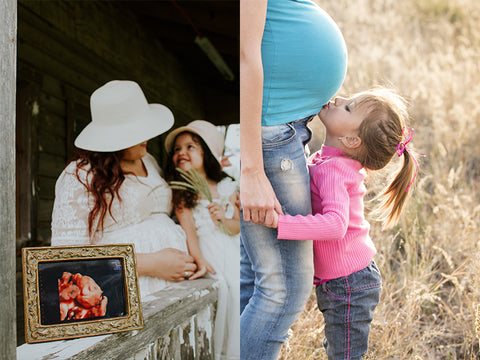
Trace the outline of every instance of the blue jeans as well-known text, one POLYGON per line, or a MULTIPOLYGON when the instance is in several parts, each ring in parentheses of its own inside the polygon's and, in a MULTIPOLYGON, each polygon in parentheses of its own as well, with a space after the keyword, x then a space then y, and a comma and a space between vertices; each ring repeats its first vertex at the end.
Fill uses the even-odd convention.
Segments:
MULTIPOLYGON (((256 360, 277 359, 283 344, 288 337, 288 331, 303 309, 312 289, 313 277, 313 247, 311 241, 277 240, 277 230, 244 221, 241 215, 241 290, 240 295, 241 309, 241 333, 240 340, 242 360, 256 360)), ((307 126, 311 117, 286 124, 262 127, 262 144, 265 171, 285 214, 311 214, 309 175, 306 165, 305 147, 311 137, 311 133, 307 126)))
POLYGON ((370 264, 365 268, 348 276, 331 280, 316 287, 316 293, 319 310, 323 313, 325 324, 325 337, 323 343, 329 360, 361 360, 368 348, 368 341, 371 323, 373 319, 373 312, 379 301, 381 290, 381 275, 373 259, 370 264))

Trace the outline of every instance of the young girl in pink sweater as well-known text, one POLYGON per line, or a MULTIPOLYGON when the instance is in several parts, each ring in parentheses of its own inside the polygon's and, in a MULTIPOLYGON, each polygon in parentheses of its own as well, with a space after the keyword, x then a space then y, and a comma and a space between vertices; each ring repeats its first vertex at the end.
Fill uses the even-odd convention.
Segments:
POLYGON ((314 240, 314 257, 316 294, 319 308, 325 318, 325 338, 323 343, 329 359, 361 359, 367 350, 369 332, 374 310, 379 301, 381 289, 381 275, 373 259, 376 252, 375 247, 369 235, 369 223, 365 220, 363 198, 366 190, 363 181, 367 170, 379 170, 386 166, 395 155, 403 158, 403 164, 381 195, 382 200, 379 208, 384 227, 392 226, 397 222, 418 169, 416 154, 407 147, 413 132, 405 124, 408 117, 404 100, 389 89, 378 88, 355 95, 349 99, 339 97, 324 106, 318 115, 326 129, 326 136, 322 149, 310 157, 309 162, 312 214, 305 216, 279 215, 274 225, 278 230, 278 239, 314 240))

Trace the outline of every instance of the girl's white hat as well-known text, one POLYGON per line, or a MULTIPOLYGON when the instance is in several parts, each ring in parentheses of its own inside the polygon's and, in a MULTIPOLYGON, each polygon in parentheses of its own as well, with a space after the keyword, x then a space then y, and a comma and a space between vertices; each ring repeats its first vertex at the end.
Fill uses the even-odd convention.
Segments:
POLYGON ((190 132, 196 134, 202 138, 216 159, 220 162, 220 159, 223 154, 224 146, 224 138, 220 131, 217 130, 216 126, 209 122, 202 120, 195 120, 186 125, 187 126, 180 127, 170 132, 167 136, 165 140, 165 148, 169 154, 172 150, 176 136, 182 132, 190 132))
POLYGON ((86 150, 100 152, 113 152, 128 148, 148 140, 165 132, 172 127, 174 120, 173 114, 166 106, 159 104, 148 104, 144 94, 136 82, 124 80, 115 80, 107 83, 93 92, 90 99, 92 121, 83 129, 74 142, 76 147, 86 150))

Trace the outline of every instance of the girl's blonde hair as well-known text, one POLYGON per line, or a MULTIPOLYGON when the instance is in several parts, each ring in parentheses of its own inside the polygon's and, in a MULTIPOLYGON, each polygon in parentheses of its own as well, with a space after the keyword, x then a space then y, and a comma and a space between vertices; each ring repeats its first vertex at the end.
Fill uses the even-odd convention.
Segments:
POLYGON ((391 89, 378 87, 355 95, 356 106, 365 109, 366 116, 359 127, 359 136, 361 140, 361 144, 356 153, 352 156, 361 163, 366 170, 378 170, 384 168, 392 159, 394 155, 403 156, 403 165, 393 174, 390 184, 379 194, 380 203, 377 209, 379 215, 378 217, 382 222, 385 229, 397 223, 408 196, 408 191, 416 175, 418 165, 415 158, 417 154, 405 147, 408 142, 405 138, 410 130, 405 126, 409 117, 405 100, 391 89))

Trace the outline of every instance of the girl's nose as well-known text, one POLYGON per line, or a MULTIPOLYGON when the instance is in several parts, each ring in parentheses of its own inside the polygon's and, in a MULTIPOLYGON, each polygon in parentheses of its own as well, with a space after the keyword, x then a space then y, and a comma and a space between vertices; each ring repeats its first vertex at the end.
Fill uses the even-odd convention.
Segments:
POLYGON ((335 106, 338 106, 342 104, 346 99, 341 97, 336 97, 334 100, 335 106))

